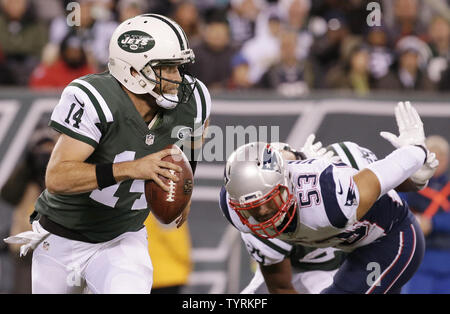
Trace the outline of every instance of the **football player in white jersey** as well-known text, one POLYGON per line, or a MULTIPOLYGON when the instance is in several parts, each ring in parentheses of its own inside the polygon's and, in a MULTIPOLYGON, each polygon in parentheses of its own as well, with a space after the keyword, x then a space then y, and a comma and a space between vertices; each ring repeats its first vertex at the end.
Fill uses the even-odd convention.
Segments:
MULTIPOLYGON (((334 247, 348 252, 346 259, 334 277, 333 284, 325 289, 323 293, 398 293, 416 270, 423 257, 424 241, 420 228, 408 208, 392 190, 400 185, 409 178, 420 189, 432 175, 437 164, 434 155, 428 153, 424 141, 423 124, 415 109, 407 102, 398 104, 395 114, 399 130, 399 137, 385 131, 380 134, 398 148, 385 158, 369 164, 359 171, 343 163, 334 163, 324 158, 315 158, 297 161, 285 162, 278 151, 266 143, 251 143, 238 148, 227 160, 225 172, 225 183, 227 206, 224 213, 228 220, 242 232, 254 234, 264 239, 276 238, 289 243, 321 248, 334 247)), ((275 292, 296 292, 289 280, 283 289, 275 292)))
MULTIPOLYGON (((317 294, 327 287, 332 284, 333 277, 344 260, 346 253, 340 250, 333 248, 319 248, 307 247, 300 245, 293 245, 278 239, 263 239, 253 234, 241 232, 240 234, 243 241, 248 252, 257 263, 257 267, 254 276, 247 286, 240 292, 243 294, 265 294, 271 291, 281 290, 285 282, 290 276, 289 270, 292 271, 291 283, 297 292, 304 294, 317 294)), ((311 134, 301 151, 297 151, 291 148, 289 144, 279 142, 270 144, 273 148, 279 150, 285 160, 301 160, 310 157, 315 157, 330 158, 337 161, 338 157, 333 157, 334 153, 324 150, 320 142, 313 144, 314 136, 311 134)), ((227 204, 225 194, 227 193, 223 187, 221 195, 221 207, 227 208, 227 204)))

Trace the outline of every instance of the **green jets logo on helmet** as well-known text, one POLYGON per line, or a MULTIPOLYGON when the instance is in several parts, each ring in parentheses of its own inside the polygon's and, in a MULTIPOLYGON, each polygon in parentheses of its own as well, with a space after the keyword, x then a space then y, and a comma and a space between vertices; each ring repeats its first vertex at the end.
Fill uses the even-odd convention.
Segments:
POLYGON ((145 52, 153 48, 155 44, 155 41, 153 37, 146 33, 141 31, 129 31, 122 34, 118 39, 118 45, 124 50, 128 52, 135 53, 140 53, 145 52))

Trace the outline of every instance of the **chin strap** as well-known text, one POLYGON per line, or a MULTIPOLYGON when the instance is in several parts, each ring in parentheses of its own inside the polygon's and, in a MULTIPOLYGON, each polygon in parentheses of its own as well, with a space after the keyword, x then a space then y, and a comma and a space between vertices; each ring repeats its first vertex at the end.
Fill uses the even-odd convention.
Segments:
POLYGON ((150 91, 152 92, 148 92, 154 97, 155 97, 157 105, 165 109, 174 109, 178 104, 179 100, 177 95, 175 94, 166 94, 160 95, 153 91, 150 91))

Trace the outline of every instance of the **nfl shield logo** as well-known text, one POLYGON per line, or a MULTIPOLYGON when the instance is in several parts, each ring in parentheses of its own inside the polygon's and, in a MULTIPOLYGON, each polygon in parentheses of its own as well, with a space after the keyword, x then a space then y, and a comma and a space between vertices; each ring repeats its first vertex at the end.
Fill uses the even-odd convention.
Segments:
POLYGON ((147 134, 149 135, 146 135, 145 143, 148 145, 152 145, 154 142, 154 138, 156 137, 152 134, 147 134))

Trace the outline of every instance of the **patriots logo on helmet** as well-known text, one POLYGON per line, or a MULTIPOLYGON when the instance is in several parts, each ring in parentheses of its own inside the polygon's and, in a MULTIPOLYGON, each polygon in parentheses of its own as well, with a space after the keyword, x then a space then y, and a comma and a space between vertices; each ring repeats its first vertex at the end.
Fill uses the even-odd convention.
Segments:
POLYGON ((272 147, 268 144, 264 150, 263 155, 262 169, 265 170, 274 170, 279 171, 279 166, 278 168, 279 162, 277 156, 272 149, 272 147))

